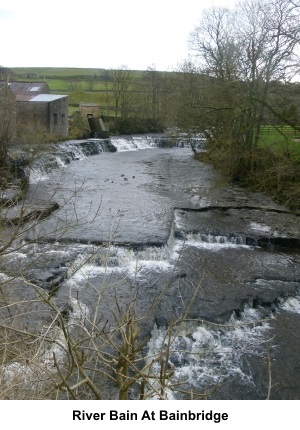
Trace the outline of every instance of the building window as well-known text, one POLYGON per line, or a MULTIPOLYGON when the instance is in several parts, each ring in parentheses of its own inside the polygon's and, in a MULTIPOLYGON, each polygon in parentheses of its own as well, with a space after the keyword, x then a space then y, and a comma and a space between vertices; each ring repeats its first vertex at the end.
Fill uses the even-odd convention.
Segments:
POLYGON ((62 119, 61 117, 62 121, 62 124, 65 124, 65 114, 62 114, 62 119))
POLYGON ((54 124, 56 125, 58 123, 57 119, 57 115, 55 112, 53 115, 54 124))

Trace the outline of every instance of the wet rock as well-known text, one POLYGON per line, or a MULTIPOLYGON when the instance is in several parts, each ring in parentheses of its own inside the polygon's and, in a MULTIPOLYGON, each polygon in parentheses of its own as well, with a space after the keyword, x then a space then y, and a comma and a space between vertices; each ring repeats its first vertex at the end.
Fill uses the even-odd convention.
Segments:
POLYGON ((154 318, 156 324, 158 328, 167 328, 169 324, 169 321, 164 317, 160 316, 156 316, 155 319, 154 318))
POLYGON ((54 202, 44 205, 33 204, 35 205, 21 203, 2 211, 0 221, 2 224, 11 225, 21 225, 29 221, 38 220, 48 217, 52 212, 56 211, 59 207, 58 203, 54 202))
POLYGON ((213 241, 213 237, 218 243, 223 238, 233 243, 238 243, 232 238, 240 238, 240 243, 253 246, 268 247, 300 248, 300 239, 299 216, 272 208, 268 210, 236 208, 209 208, 193 210, 175 209, 174 235, 182 240, 189 234, 200 234, 199 239, 205 240, 205 235, 209 237, 206 241, 213 241))
POLYGON ((19 186, 15 185, 12 185, 4 189, 0 190, 0 201, 1 207, 3 207, 14 204, 16 202, 20 199, 22 194, 22 190, 19 186))
POLYGON ((61 315, 66 322, 69 320, 70 315, 73 311, 73 307, 72 307, 71 303, 65 303, 61 308, 61 312, 60 310, 61 315))
MULTIPOLYGON (((64 281, 67 269, 80 256, 80 263, 90 256, 78 243, 108 243, 131 250, 146 250, 152 246, 168 246, 169 258, 159 263, 169 263, 163 267, 153 259, 146 260, 143 268, 132 274, 133 260, 120 267, 114 255, 100 256, 88 261, 98 274, 84 272, 74 281, 72 293, 93 312, 99 296, 99 286, 106 286, 101 291, 101 302, 97 316, 100 325, 116 324, 112 313, 120 315, 134 304, 141 331, 141 342, 148 341, 154 323, 163 330, 180 319, 192 319, 195 323, 218 326, 218 333, 227 333, 226 327, 232 319, 241 319, 246 308, 257 313, 261 319, 281 315, 281 299, 295 296, 300 287, 299 280, 300 259, 298 250, 299 230, 299 218, 277 205, 268 198, 232 187, 221 189, 215 185, 212 169, 194 161, 165 151, 155 155, 124 154, 95 160, 90 163, 81 162, 80 167, 70 164, 69 175, 89 185, 78 197, 79 208, 76 214, 86 222, 86 208, 97 200, 103 202, 99 215, 92 225, 61 225, 63 218, 57 213, 40 226, 46 231, 55 232, 59 226, 60 233, 49 235, 50 244, 38 244, 26 251, 33 282, 53 292, 65 318, 69 317, 71 309, 67 304, 70 297, 70 284, 64 281), (116 234, 111 238, 108 231, 112 221, 111 213, 122 213, 116 234), (61 253, 52 258, 56 240, 68 243, 61 253), (137 179, 128 181, 125 186, 120 187, 120 171, 129 179, 134 173, 137 179), (113 186, 111 181, 102 182, 113 175, 119 179, 113 186), (98 269, 103 263, 107 263, 107 274, 98 269), (193 243, 185 240, 190 233, 196 237, 193 243), (173 251, 181 253, 177 262, 172 256, 173 251), (175 240, 170 233, 173 220, 175 240), (160 180, 167 186, 163 189, 160 180), (61 231, 66 233, 62 239, 61 231)), ((258 343, 262 348, 251 358, 253 344, 246 348, 241 364, 246 375, 254 375, 252 379, 227 379, 215 396, 219 398, 265 398, 267 389, 266 342, 273 337, 275 346, 272 355, 278 364, 276 377, 283 390, 274 389, 274 398, 299 398, 299 386, 288 375, 299 375, 298 320, 289 318, 280 327, 272 323, 272 331, 258 343), (288 356, 288 371, 284 373, 285 356, 288 356)), ((175 354, 172 360, 179 366, 188 363, 188 357, 175 354)), ((47 190, 52 192, 57 184, 53 176, 47 190)), ((256 329, 260 323, 255 320, 248 325, 256 329)), ((187 347, 180 339, 179 348, 187 347)), ((67 194, 62 190, 62 203, 67 194)), ((27 266, 20 260, 20 268, 27 266)), ((26 294, 26 286, 20 294, 26 294)), ((215 359, 209 362, 214 367, 215 359)), ((71 214, 72 208, 65 206, 71 214)))
POLYGON ((33 269, 31 270, 28 275, 30 281, 35 284, 45 289, 50 290, 56 288, 66 280, 67 276, 67 268, 62 269, 49 271, 51 270, 33 269))

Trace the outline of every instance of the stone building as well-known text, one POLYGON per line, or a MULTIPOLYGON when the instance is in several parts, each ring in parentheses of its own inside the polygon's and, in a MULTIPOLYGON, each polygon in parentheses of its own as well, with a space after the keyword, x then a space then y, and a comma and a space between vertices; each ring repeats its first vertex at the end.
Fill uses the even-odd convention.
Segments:
POLYGON ((21 101, 28 101, 35 96, 39 94, 49 94, 50 90, 48 84, 45 82, 40 83, 24 82, 13 81, 9 83, 11 89, 14 93, 18 102, 21 101))
POLYGON ((97 103, 90 103, 82 102, 79 104, 79 108, 81 115, 85 118, 91 117, 98 118, 99 118, 100 114, 99 108, 99 104, 97 103))
POLYGON ((87 127, 89 130, 89 136, 99 138, 105 138, 109 137, 109 128, 105 125, 103 121, 103 117, 100 117, 100 113, 99 104, 95 103, 91 103, 81 102, 79 105, 80 115, 85 119, 87 127))
POLYGON ((17 116, 17 126, 20 131, 30 128, 32 131, 36 130, 40 132, 45 132, 51 135, 68 136, 68 95, 63 95, 49 94, 50 92, 47 83, 10 82, 10 87, 16 96, 17 116))
POLYGON ((68 96, 64 95, 44 94, 39 94, 26 101, 21 101, 17 102, 17 107, 18 127, 21 128, 29 124, 33 124, 40 131, 44 130, 46 132, 51 135, 68 136, 68 96))

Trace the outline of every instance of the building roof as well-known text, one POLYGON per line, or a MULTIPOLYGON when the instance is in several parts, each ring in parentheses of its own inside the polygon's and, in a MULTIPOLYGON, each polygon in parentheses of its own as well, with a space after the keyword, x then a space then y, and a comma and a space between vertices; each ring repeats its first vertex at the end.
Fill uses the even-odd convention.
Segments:
POLYGON ((39 94, 48 94, 50 90, 48 84, 44 82, 40 83, 24 82, 11 82, 10 85, 11 90, 13 91, 16 96, 16 100, 19 101, 28 101, 39 94))
POLYGON ((68 97, 67 95, 46 94, 45 94, 39 94, 29 99, 28 101, 33 102, 48 102, 63 98, 68 97))

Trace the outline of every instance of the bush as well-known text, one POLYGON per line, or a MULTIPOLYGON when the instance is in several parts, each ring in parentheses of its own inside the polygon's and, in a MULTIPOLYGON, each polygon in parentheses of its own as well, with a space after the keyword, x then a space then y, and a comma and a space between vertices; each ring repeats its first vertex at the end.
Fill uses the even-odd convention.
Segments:
POLYGON ((163 126, 160 121, 151 119, 131 118, 125 119, 118 119, 117 124, 112 126, 111 129, 112 134, 119 134, 124 135, 137 134, 154 133, 163 132, 163 126))
POLYGON ((249 187, 255 191, 267 193, 279 203, 284 205, 294 211, 300 211, 300 168, 298 156, 293 155, 292 151, 286 151, 280 150, 271 146, 259 147, 255 149, 254 155, 245 149, 241 151, 236 150, 236 146, 232 147, 226 143, 222 146, 217 144, 211 151, 197 154, 198 160, 211 162, 221 174, 225 181, 234 181, 243 186, 249 187))

